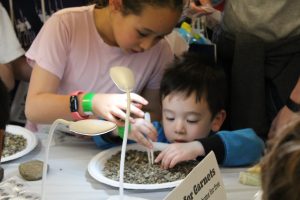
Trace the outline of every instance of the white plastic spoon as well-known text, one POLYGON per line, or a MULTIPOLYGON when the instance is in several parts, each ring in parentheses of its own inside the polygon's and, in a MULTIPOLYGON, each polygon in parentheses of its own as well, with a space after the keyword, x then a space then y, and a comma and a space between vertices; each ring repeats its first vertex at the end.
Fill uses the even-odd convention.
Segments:
POLYGON ((119 182, 119 200, 123 200, 124 196, 124 169, 125 159, 126 149, 128 134, 129 124, 130 110, 130 106, 131 102, 130 93, 133 89, 135 84, 135 80, 133 72, 128 68, 127 67, 115 66, 117 67, 112 67, 110 70, 110 75, 113 81, 117 86, 120 90, 126 92, 127 96, 127 105, 125 123, 125 128, 123 140, 122 145, 121 155, 119 177, 120 175, 119 182))

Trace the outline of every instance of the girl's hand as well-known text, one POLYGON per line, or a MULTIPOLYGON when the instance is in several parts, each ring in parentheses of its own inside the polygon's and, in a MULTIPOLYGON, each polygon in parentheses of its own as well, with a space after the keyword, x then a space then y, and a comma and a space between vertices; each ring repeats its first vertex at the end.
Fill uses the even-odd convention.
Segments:
POLYGON ((158 155, 155 160, 155 164, 161 162, 161 168, 165 169, 172 168, 178 163, 185 161, 191 160, 195 160, 198 156, 203 155, 205 154, 204 149, 201 143, 197 141, 192 141, 194 142, 178 143, 173 143, 171 144, 158 155))
MULTIPOLYGON (((101 117, 107 120, 115 123, 119 126, 124 126, 124 121, 126 117, 127 98, 127 94, 109 94, 99 93, 94 96, 93 101, 93 112, 97 117, 101 117)), ((131 98, 131 103, 130 108, 131 114, 132 114, 138 117, 144 117, 144 113, 141 109, 143 106, 148 104, 148 101, 139 95, 135 94, 136 93, 132 93, 130 94, 131 98)), ((130 122, 134 124, 134 119, 130 116, 130 122)))
POLYGON ((128 136, 129 139, 133 140, 142 145, 148 148, 153 148, 153 146, 152 144, 147 138, 151 139, 153 141, 157 141, 157 132, 155 128, 151 122, 149 122, 142 118, 137 118, 139 119, 135 119, 135 122, 131 124, 131 131, 129 135, 128 136))

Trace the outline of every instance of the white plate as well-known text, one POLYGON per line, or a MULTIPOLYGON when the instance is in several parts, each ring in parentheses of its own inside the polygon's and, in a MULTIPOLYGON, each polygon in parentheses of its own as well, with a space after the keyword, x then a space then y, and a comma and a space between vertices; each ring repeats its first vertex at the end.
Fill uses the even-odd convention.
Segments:
MULTIPOLYGON (((121 146, 117 147, 115 147, 101 152, 92 158, 88 166, 88 171, 91 176, 98 181, 111 186, 115 187, 119 187, 119 182, 111 179, 104 176, 103 172, 102 172, 105 164, 110 157, 120 151, 121 151, 121 146)), ((182 180, 181 180, 170 182, 166 183, 150 184, 140 184, 124 183, 124 188, 127 189, 144 189, 148 190, 157 189, 171 188, 175 187, 180 184, 182 180)), ((146 151, 145 147, 142 146, 138 144, 129 144, 126 149, 128 150, 133 149, 142 151, 146 151)), ((154 141, 154 150, 163 150, 169 144, 161 143, 155 143, 154 141)))
POLYGON ((37 144, 37 139, 34 133, 33 133, 27 129, 24 128, 20 126, 12 125, 7 125, 6 128, 6 132, 8 132, 15 135, 21 135, 27 140, 27 144, 26 148, 12 155, 6 157, 2 157, 1 160, 2 163, 5 162, 13 160, 21 157, 27 154, 35 148, 37 144))

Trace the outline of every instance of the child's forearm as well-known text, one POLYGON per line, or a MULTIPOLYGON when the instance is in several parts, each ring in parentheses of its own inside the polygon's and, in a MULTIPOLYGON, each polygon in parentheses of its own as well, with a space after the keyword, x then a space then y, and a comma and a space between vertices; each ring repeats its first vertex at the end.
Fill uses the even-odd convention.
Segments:
POLYGON ((201 142, 197 141, 193 141, 195 142, 191 142, 191 146, 192 144, 191 148, 193 148, 194 155, 196 155, 196 158, 200 156, 205 156, 206 154, 205 150, 201 142))
POLYGON ((25 111, 27 119, 35 123, 41 123, 48 124, 59 118, 65 119, 68 120, 72 120, 70 109, 70 96, 68 95, 61 95, 46 93, 44 94, 39 94, 30 96, 27 98, 26 103, 25 111))

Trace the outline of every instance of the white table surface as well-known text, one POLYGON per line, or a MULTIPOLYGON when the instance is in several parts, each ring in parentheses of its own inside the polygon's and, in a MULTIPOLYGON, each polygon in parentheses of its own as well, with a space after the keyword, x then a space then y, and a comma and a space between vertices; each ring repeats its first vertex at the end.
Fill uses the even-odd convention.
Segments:
MULTIPOLYGON (((74 200, 105 200, 110 196, 119 194, 119 189, 106 185, 95 180, 90 176, 87 170, 88 163, 92 158, 102 150, 97 149, 93 142, 76 138, 72 136, 65 136, 57 133, 54 140, 56 144, 51 146, 48 163, 50 167, 46 183, 46 199, 65 200, 71 199, 74 200)), ((238 181, 239 172, 245 170, 245 168, 222 168, 221 170, 228 200, 252 200, 254 195, 258 191, 258 187, 242 185, 238 181)), ((38 145, 33 151, 21 158, 1 164, 5 171, 4 174, 4 181, 10 177, 19 176, 18 168, 19 164, 26 161, 35 159, 44 160, 44 151, 47 138, 47 134, 41 133, 36 133, 39 139, 38 145)), ((162 190, 125 190, 123 194, 130 196, 139 197, 151 200, 159 200, 164 198, 172 189, 164 189, 162 190)), ((28 191, 40 193, 41 189, 41 181, 26 181, 28 191)))

